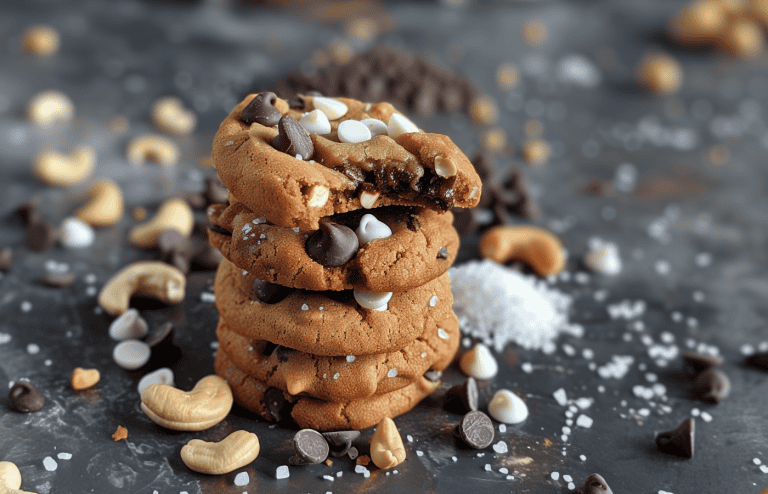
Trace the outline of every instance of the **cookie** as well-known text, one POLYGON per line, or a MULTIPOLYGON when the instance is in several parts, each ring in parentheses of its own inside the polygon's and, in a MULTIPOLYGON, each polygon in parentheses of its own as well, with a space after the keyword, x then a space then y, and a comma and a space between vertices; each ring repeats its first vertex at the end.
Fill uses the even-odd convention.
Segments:
POLYGON ((227 259, 256 276, 286 286, 318 291, 359 289, 374 292, 399 292, 415 288, 443 274, 454 261, 459 247, 459 237, 452 225, 453 213, 440 214, 423 208, 393 206, 338 214, 331 217, 332 221, 356 231, 364 214, 372 214, 391 229, 391 236, 370 241, 361 245, 352 259, 341 266, 327 267, 310 256, 306 249, 307 235, 290 228, 266 224, 257 213, 252 212, 241 203, 236 202, 228 206, 222 204, 209 207, 208 213, 211 224, 215 226, 209 233, 209 240, 227 259))
POLYGON ((215 302, 221 317, 225 319, 233 331, 249 338, 265 340, 306 353, 323 356, 366 355, 400 350, 424 333, 426 328, 434 328, 452 314, 453 298, 450 287, 450 279, 447 273, 426 284, 406 292, 394 293, 389 301, 387 310, 380 311, 362 308, 356 301, 351 291, 319 292, 291 289, 281 295, 275 303, 260 302, 254 290, 254 281, 259 280, 224 258, 217 272, 215 283, 215 302))
POLYGON ((375 394, 383 394, 405 387, 429 370, 442 371, 450 364, 458 348, 460 337, 458 321, 455 315, 451 314, 437 327, 432 327, 402 350, 383 354, 339 357, 327 357, 317 356, 276 345, 267 341, 244 337, 230 329, 224 318, 220 318, 216 334, 219 342, 219 351, 226 353, 233 363, 249 375, 271 387, 275 387, 294 395, 304 395, 328 401, 341 401, 365 398, 375 394))
POLYGON ((212 157, 219 176, 233 195, 253 211, 258 211, 270 224, 316 231, 320 218, 352 210, 390 205, 420 206, 444 212, 453 207, 471 208, 478 203, 481 192, 481 182, 468 159, 449 138, 443 135, 420 132, 388 103, 369 104, 345 98, 317 100, 309 96, 303 97, 303 110, 288 109, 287 103, 271 93, 259 93, 245 98, 222 123, 214 139, 212 157), (384 132, 361 142, 340 142, 338 128, 343 121, 377 119, 384 132), (304 113, 318 108, 329 114, 330 126, 326 135, 310 134, 298 122, 304 113), (387 126, 391 118, 406 122, 391 132, 394 138, 387 136, 387 126))
POLYGON ((433 382, 423 377, 419 378, 413 383, 403 388, 391 392, 357 400, 331 402, 309 397, 298 397, 284 393, 248 375, 235 365, 224 352, 219 351, 216 355, 215 362, 216 373, 228 382, 236 401, 242 406, 256 413, 268 421, 283 421, 289 417, 301 428, 309 428, 321 431, 348 430, 361 430, 375 425, 385 417, 393 418, 409 411, 420 401, 440 386, 440 381, 433 382))

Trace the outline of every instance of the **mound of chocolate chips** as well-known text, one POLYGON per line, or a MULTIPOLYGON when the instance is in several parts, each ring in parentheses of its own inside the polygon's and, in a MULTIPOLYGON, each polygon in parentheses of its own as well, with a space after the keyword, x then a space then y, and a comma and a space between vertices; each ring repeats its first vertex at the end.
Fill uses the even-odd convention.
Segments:
POLYGON ((342 96, 370 102, 387 101, 399 108, 425 117, 437 112, 452 113, 462 111, 466 112, 476 93, 470 81, 425 57, 420 57, 402 50, 380 48, 356 56, 343 65, 334 64, 313 73, 295 71, 277 86, 277 93, 286 99, 298 93, 307 94, 311 91, 316 91, 326 96, 342 96))

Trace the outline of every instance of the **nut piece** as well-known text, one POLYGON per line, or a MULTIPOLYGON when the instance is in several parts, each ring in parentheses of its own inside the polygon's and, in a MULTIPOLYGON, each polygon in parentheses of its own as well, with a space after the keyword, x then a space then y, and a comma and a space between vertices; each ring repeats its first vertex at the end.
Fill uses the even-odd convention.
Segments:
POLYGON ((539 139, 531 139, 524 142, 521 147, 521 155, 526 162, 534 167, 544 165, 549 159, 551 153, 551 149, 549 145, 546 141, 539 139))
POLYGON ((20 472, 14 463, 6 461, 0 461, 0 493, 5 494, 35 494, 28 491, 24 491, 20 490, 22 480, 20 472))
POLYGON ((749 19, 743 18, 731 23, 720 37, 719 42, 720 47, 727 52, 743 58, 754 58, 761 54, 765 49, 765 41, 764 36, 758 24, 749 19))
POLYGON ((128 144, 126 150, 127 158, 130 163, 135 166, 139 166, 149 161, 153 161, 163 166, 170 166, 174 165, 178 162, 180 153, 177 145, 171 140, 163 136, 150 134, 145 134, 134 137, 128 144))
POLYGON ((176 230, 185 237, 189 237, 194 227, 194 214, 188 203, 182 199, 178 198, 174 198, 169 200, 162 204, 154 218, 144 224, 138 225, 131 229, 129 237, 130 242, 141 247, 152 247, 157 246, 161 233, 165 230, 176 230))
POLYGON ((384 417, 377 426, 375 431, 371 439, 370 454, 372 460, 375 465, 381 469, 388 469, 396 466, 403 462, 406 458, 406 452, 400 435, 392 418, 384 417))
POLYGON ((72 373, 70 381, 73 389, 78 391, 90 388, 99 382, 100 378, 100 372, 96 369, 85 369, 77 367, 72 373))
POLYGON ((87 146, 78 146, 70 155, 62 154, 55 151, 47 151, 37 154, 33 162, 33 171, 38 178, 48 185, 71 185, 82 181, 91 175, 96 165, 96 155, 93 149, 87 146))
POLYGON ((169 304, 180 303, 184 299, 186 280, 184 274, 177 269, 165 263, 150 261, 140 261, 127 266, 113 276, 104 286, 98 296, 98 303, 108 314, 119 315, 128 310, 130 297, 136 295, 154 298, 169 304))
POLYGON ((119 424, 115 432, 111 436, 115 442, 127 439, 128 435, 128 430, 124 427, 120 425, 119 424))
POLYGON ((181 450, 181 458, 188 468, 194 471, 207 474, 218 475, 229 473, 254 461, 260 452, 260 443, 256 434, 243 430, 239 430, 232 433, 220 442, 207 442, 197 439, 190 440, 181 450))
POLYGON ((434 167, 435 173, 439 176, 443 178, 449 178, 455 176, 457 172, 457 167, 453 160, 448 157, 436 156, 434 160, 434 167))
POLYGON ((150 386, 141 394, 141 407, 147 416, 159 425, 170 429, 188 431, 198 431, 207 429, 220 422, 228 415, 233 403, 233 396, 229 386, 225 380, 215 375, 210 375, 200 380, 190 392, 185 392, 170 386, 162 384, 154 384, 150 386))
POLYGON ((72 119, 74 115, 74 106, 70 99, 64 94, 59 91, 54 90, 50 90, 38 94, 29 102, 27 111, 29 119, 38 126, 45 128, 52 126, 56 121, 68 121, 72 119))
POLYGON ((683 81, 683 72, 682 68, 676 59, 669 55, 662 53, 650 53, 643 58, 636 69, 636 76, 639 84, 644 88, 650 92, 663 95, 668 95, 676 92, 681 88, 683 81))
POLYGON ((95 227, 105 227, 113 225, 120 221, 124 212, 124 202, 122 190, 118 184, 112 180, 108 179, 101 179, 92 185, 90 189, 90 201, 76 212, 76 216, 81 220, 95 227))
POLYGON ((59 34, 53 27, 46 25, 32 25, 26 29, 22 35, 21 44, 26 52, 39 57, 49 57, 55 54, 59 50, 60 44, 60 38, 59 34))
POLYGON ((379 197, 379 193, 372 193, 367 191, 363 191, 360 196, 360 201, 363 208, 368 209, 373 208, 376 201, 379 197))
POLYGON ((154 102, 151 112, 151 118, 154 124, 162 131, 175 135, 187 135, 193 132, 196 126, 197 120, 195 113, 185 108, 181 100, 175 97, 164 97, 154 102))
POLYGON ((497 226, 489 230, 482 236, 479 246, 480 255, 499 263, 504 263, 514 260, 519 260, 524 262, 540 275, 544 277, 559 273, 565 265, 565 257, 563 247, 558 238, 550 232, 541 228, 530 226, 497 226))
POLYGON ((715 42, 727 23, 726 13, 721 2, 717 0, 700 0, 691 3, 682 10, 671 22, 668 30, 673 38, 680 42, 690 45, 700 45, 715 42))
POLYGON ((323 185, 314 185, 309 188, 309 191, 307 195, 308 199, 307 203, 308 207, 321 207, 325 205, 329 197, 329 188, 323 185))

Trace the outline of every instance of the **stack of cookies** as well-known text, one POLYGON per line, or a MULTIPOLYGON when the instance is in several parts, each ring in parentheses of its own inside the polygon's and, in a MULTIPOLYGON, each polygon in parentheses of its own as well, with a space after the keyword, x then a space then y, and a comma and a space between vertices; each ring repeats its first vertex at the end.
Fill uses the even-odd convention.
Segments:
POLYGON ((458 253, 459 241, 450 208, 475 206, 480 198, 481 182, 467 158, 446 136, 424 133, 387 103, 370 104, 344 98, 301 96, 286 102, 269 92, 247 96, 223 122, 214 140, 213 159, 219 176, 230 191, 229 203, 209 207, 210 241, 224 256, 215 280, 216 305, 220 313, 216 372, 229 382, 237 402, 270 421, 288 421, 322 431, 366 428, 408 411, 439 386, 440 372, 451 363, 460 342, 458 322, 453 310, 448 270, 458 253))

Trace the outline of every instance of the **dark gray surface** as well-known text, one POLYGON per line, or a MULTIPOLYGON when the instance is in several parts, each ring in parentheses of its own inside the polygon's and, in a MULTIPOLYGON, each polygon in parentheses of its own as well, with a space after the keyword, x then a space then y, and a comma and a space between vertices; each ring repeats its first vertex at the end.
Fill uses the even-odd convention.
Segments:
MULTIPOLYGON (((556 154, 548 165, 527 171, 545 215, 542 224, 557 229, 570 253, 568 271, 574 273, 592 235, 618 242, 626 268, 616 280, 592 274, 586 283, 558 282, 558 288, 577 297, 571 320, 585 325, 584 338, 561 337, 554 355, 506 347, 500 376, 480 387, 485 399, 504 386, 521 393, 531 409, 530 419, 498 436, 510 445, 506 455, 459 449, 451 432, 461 417, 441 411, 439 393, 395 421, 406 440, 409 459, 390 476, 374 469, 370 479, 354 473, 351 460, 335 460, 333 466, 291 467, 291 479, 275 481, 275 469, 290 458, 292 431, 270 427, 239 408, 215 428, 199 433, 173 433, 157 427, 141 413, 135 386, 144 371, 125 372, 112 363, 107 316, 94 314, 96 290, 123 264, 157 254, 133 249, 122 240, 133 222, 128 215, 118 227, 99 231, 93 248, 32 253, 22 248, 24 228, 8 214, 35 192, 44 195, 44 214, 57 223, 83 201, 86 185, 63 189, 41 187, 28 170, 33 152, 50 146, 66 150, 80 141, 94 146, 100 156, 96 176, 114 177, 125 187, 128 205, 150 205, 185 190, 199 190, 211 170, 200 167, 218 123, 249 88, 265 87, 296 66, 306 65, 313 51, 343 37, 340 27, 311 22, 305 16, 213 2, 151 4, 134 0, 65 2, 12 0, 0 5, 0 198, 0 246, 13 245, 17 262, 0 280, 0 383, 29 378, 49 399, 43 411, 23 416, 0 408, 0 458, 19 465, 24 489, 41 493, 126 492, 452 492, 569 492, 562 475, 571 475, 578 486, 593 471, 603 475, 616 493, 760 492, 768 478, 752 460, 766 461, 768 386, 765 374, 741 367, 741 345, 765 342, 766 248, 765 156, 768 139, 764 105, 768 90, 765 60, 748 63, 709 53, 685 53, 668 46, 659 35, 666 18, 682 1, 508 2, 456 9, 433 3, 395 3, 389 9, 395 27, 376 41, 438 55, 464 52, 452 65, 501 102, 503 126, 516 146, 522 139, 525 120, 540 119, 556 154), (153 100, 167 94, 176 94, 199 113, 199 132, 181 140, 183 162, 168 171, 150 165, 135 171, 123 159, 127 137, 151 128, 146 115, 153 100), (640 337, 647 334, 657 344, 668 331, 681 351, 689 340, 716 346, 727 361, 724 368, 733 381, 732 398, 716 407, 695 401, 678 357, 658 368, 640 337), (247 467, 249 486, 234 487, 235 473, 213 478, 190 472, 179 459, 179 448, 191 438, 218 440, 239 427, 258 433, 263 447, 258 459, 247 467), (636 90, 631 82, 633 66, 648 47, 670 49, 686 67, 686 84, 679 96, 657 99, 636 90), (41 132, 24 120, 24 105, 36 92, 59 88, 73 99, 78 113, 74 122, 41 132), (697 419, 696 456, 682 461, 654 451, 654 432, 675 428, 695 408, 711 413, 712 422, 697 419), (48 61, 21 54, 17 36, 32 22, 49 22, 62 33, 62 51, 48 61), (640 183, 635 192, 605 197, 585 196, 582 187, 595 178, 612 180, 620 163, 633 163, 640 183), (596 421, 590 429, 575 427, 565 443, 560 439, 567 412, 551 395, 561 387, 571 396, 596 399, 585 413, 596 421), (600 84, 584 87, 557 77, 559 63, 572 54, 603 61, 600 84), (45 288, 38 281, 48 259, 69 263, 80 277, 70 289, 45 288), (605 306, 627 299, 647 301, 643 330, 632 330, 632 321, 610 319, 605 306), (546 21, 549 41, 540 49, 525 48, 519 40, 519 26, 533 15, 546 21), (509 94, 494 90, 493 75, 499 62, 514 61, 523 70, 523 82, 509 94), (100 368, 103 378, 94 392, 74 393, 67 382, 74 366, 100 368), (605 365, 615 355, 633 355, 632 370, 622 379, 601 379, 589 364, 605 365), (654 373, 668 392, 652 404, 633 393, 633 385, 649 386, 647 372, 654 373), (132 126, 125 136, 109 133, 108 120, 117 113, 129 117, 132 126), (727 145, 731 159, 724 165, 712 165, 706 153, 715 144, 727 145), (43 469, 43 459, 63 451, 73 454, 52 473, 43 469), (127 442, 114 443, 110 437, 119 423, 130 430, 127 442), (660 181, 675 182, 676 192, 659 193, 660 181), (519 472, 512 481, 497 471, 502 465, 519 472), (667 275, 656 270, 657 261, 668 261, 667 275), (700 266, 701 254, 711 255, 712 265, 700 266), (521 372, 520 362, 532 363, 533 373, 521 372), (598 290, 608 291, 604 303, 593 298, 598 290), (344 475, 332 482, 321 477, 341 471, 344 475), (585 347, 594 350, 593 360, 582 357, 585 347), (38 344, 40 353, 29 353, 28 344, 38 344), (20 310, 23 301, 33 304, 30 312, 20 310), (534 460, 515 467, 516 457, 534 460)), ((211 371, 216 310, 199 295, 209 290, 212 273, 194 273, 184 305, 167 308, 152 306, 141 311, 152 326, 174 319, 182 358, 173 364, 177 384, 185 390, 211 371)), ((423 127, 448 133, 471 157, 481 130, 461 115, 418 121, 423 127)), ((443 390, 461 379, 454 368, 444 378, 443 390)), ((473 257, 473 238, 467 238, 461 258, 473 257)), ((356 444, 366 453, 370 430, 356 444)))

